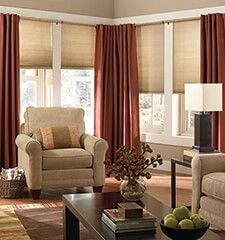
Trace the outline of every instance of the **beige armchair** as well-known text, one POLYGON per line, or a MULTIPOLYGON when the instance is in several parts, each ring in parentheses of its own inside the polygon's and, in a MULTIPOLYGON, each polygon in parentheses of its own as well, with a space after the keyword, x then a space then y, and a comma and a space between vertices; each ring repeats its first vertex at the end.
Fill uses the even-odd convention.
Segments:
POLYGON ((207 154, 194 157, 192 161, 192 211, 196 213, 198 212, 211 223, 212 226, 220 229, 225 230, 225 154, 207 154))
POLYGON ((105 156, 108 146, 107 142, 104 140, 85 133, 84 110, 80 108, 64 108, 60 107, 44 108, 40 108, 28 107, 25 113, 25 123, 21 134, 18 135, 16 139, 16 144, 18 147, 18 165, 25 170, 26 179, 28 187, 31 191, 33 198, 40 198, 41 189, 54 188, 77 187, 92 186, 94 191, 101 191, 105 180, 105 168, 104 164, 105 156), (34 131, 41 127, 67 126, 65 125, 77 125, 79 134, 81 147, 83 148, 71 148, 44 150, 42 149, 42 145, 35 139, 31 137, 34 131))

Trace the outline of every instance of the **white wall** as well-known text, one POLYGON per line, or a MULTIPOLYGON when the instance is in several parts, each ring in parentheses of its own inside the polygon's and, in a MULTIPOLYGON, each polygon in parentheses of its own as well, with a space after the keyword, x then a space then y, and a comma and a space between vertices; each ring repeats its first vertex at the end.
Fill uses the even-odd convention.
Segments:
POLYGON ((219 6, 225 5, 225 0, 114 0, 114 18, 128 17, 133 16, 146 15, 166 12, 192 9, 203 8, 219 6))
MULTIPOLYGON (((177 146, 168 145, 162 144, 149 143, 149 144, 153 150, 153 155, 158 153, 162 155, 163 161, 163 165, 160 166, 156 169, 166 171, 170 171, 171 167, 170 160, 173 158, 182 159, 183 157, 183 151, 188 149, 187 147, 177 146)), ((178 165, 176 165, 176 169, 178 173, 190 174, 191 176, 191 169, 189 168, 178 165)))
POLYGON ((4 6, 15 7, 32 9, 50 11, 60 12, 67 13, 84 15, 102 17, 113 18, 114 14, 114 0, 0 0, 0 6, 4 6))

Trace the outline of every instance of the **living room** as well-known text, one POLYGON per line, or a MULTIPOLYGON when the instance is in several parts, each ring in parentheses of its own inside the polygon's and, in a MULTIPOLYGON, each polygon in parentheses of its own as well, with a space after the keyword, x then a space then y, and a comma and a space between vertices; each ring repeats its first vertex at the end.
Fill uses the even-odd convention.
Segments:
MULTIPOLYGON (((206 1, 124 0, 82 0, 72 1, 48 0, 30 1, 0 0, 0 168, 0 239, 165 239, 169 237, 163 231, 167 224, 164 217, 180 206, 186 206, 190 214, 198 214, 197 219, 207 222, 202 239, 225 239, 225 197, 223 188, 225 181, 225 132, 223 124, 225 116, 224 110, 225 48, 225 1, 217 0, 206 1), (125 201, 136 202, 157 218, 156 233, 135 232, 118 235, 104 225, 101 218, 104 209, 115 208, 125 201), (138 187, 137 191, 128 192, 127 187, 133 181, 138 187)), ((171 238, 176 239, 176 230, 183 232, 179 219, 171 238)))

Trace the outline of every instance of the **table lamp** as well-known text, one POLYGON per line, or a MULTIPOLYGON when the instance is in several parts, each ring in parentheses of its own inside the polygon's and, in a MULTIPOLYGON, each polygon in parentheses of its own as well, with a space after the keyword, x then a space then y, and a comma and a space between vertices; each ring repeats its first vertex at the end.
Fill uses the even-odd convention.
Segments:
POLYGON ((222 111, 223 106, 222 105, 222 84, 218 83, 218 84, 211 83, 213 84, 185 84, 185 110, 193 111, 195 112, 194 121, 194 146, 191 148, 200 152, 214 152, 214 148, 212 146, 212 116, 211 112, 218 111, 222 111))

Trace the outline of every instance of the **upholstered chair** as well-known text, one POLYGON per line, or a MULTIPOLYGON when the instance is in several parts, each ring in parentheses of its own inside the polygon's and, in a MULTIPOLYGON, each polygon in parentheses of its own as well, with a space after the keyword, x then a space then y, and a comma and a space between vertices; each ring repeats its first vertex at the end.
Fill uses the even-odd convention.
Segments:
POLYGON ((216 154, 210 154, 195 156, 192 160, 192 210, 194 213, 198 213, 211 223, 211 226, 224 230, 225 230, 225 154, 220 153, 216 154))
POLYGON ((22 133, 17 136, 16 140, 16 144, 18 148, 18 166, 26 171, 25 173, 27 185, 31 192, 33 198, 40 198, 41 189, 56 188, 65 188, 91 186, 93 187, 94 192, 101 191, 105 180, 105 165, 104 167, 105 154, 108 148, 107 141, 85 133, 84 110, 80 108, 73 108, 53 107, 49 108, 45 107, 28 107, 24 115, 25 119, 25 122, 23 126, 22 133), (45 150, 42 145, 33 134, 41 128, 59 127, 61 126, 76 126, 78 137, 80 144, 79 148, 57 148, 45 150))

